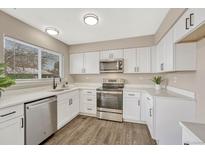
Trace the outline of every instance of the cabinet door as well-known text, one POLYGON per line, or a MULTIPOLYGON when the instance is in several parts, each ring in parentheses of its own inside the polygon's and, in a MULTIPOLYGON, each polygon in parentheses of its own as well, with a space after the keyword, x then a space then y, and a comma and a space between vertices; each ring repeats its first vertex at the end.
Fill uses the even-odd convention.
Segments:
POLYGON ((152 73, 156 73, 157 71, 157 48, 158 47, 155 46, 151 47, 151 71, 152 73))
POLYGON ((58 118, 57 119, 58 123, 57 121, 58 125, 58 129, 65 125, 69 120, 69 100, 63 100, 65 101, 58 102, 57 109, 58 118))
POLYGON ((141 110, 140 109, 140 93, 134 94, 136 93, 130 92, 125 92, 124 94, 125 96, 123 102, 123 118, 126 120, 135 121, 139 121, 140 119, 141 110))
POLYGON ((205 19, 205 9, 203 8, 192 8, 190 9, 189 10, 190 25, 191 28, 194 28, 198 26, 203 23, 204 23, 205 19))
POLYGON ((181 44, 176 44, 175 47, 175 70, 178 71, 191 71, 196 70, 196 43, 179 43, 181 44))
POLYGON ((134 48, 131 48, 133 49, 124 49, 124 73, 136 73, 136 68, 137 70, 136 65, 137 65, 136 62, 137 58, 136 51, 138 49, 134 48))
POLYGON ((108 51, 111 53, 111 59, 122 59, 123 57, 123 49, 120 49, 116 50, 112 50, 108 51))
POLYGON ((82 53, 78 54, 71 54, 70 57, 70 73, 73 74, 80 74, 84 73, 84 54, 82 53))
POLYGON ((100 54, 100 58, 101 60, 105 60, 110 59, 110 54, 109 50, 105 50, 107 51, 101 51, 100 54))
POLYGON ((85 53, 84 56, 84 63, 85 73, 88 74, 99 74, 99 52, 88 52, 90 53, 85 53))
POLYGON ((173 29, 171 29, 166 35, 164 41, 165 45, 164 46, 164 71, 173 71, 174 69, 174 50, 173 45, 174 47, 173 36, 173 29))
POLYGON ((147 100, 146 95, 145 93, 142 93, 141 102, 140 106, 141 104, 141 121, 145 121, 146 123, 148 116, 148 109, 146 103, 146 98, 147 100))
POLYGON ((70 108, 69 109, 70 116, 69 114, 70 120, 77 116, 79 113, 79 91, 74 91, 70 93, 69 104, 70 108))
POLYGON ((116 59, 122 59, 123 57, 123 50, 121 49, 117 50, 108 50, 100 52, 100 59, 105 60, 111 59, 109 60, 116 59))
POLYGON ((190 23, 189 18, 189 16, 190 12, 188 11, 186 11, 180 18, 174 26, 174 41, 175 43, 179 41, 181 40, 179 39, 182 39, 189 29, 190 28, 189 21, 190 23))
POLYGON ((24 143, 24 127, 22 122, 23 118, 24 117, 19 117, 17 118, 16 118, 3 122, 0 123, 0 145, 23 145, 24 143))
POLYGON ((137 72, 142 73, 151 73, 151 65, 150 61, 151 63, 150 54, 150 47, 145 47, 147 48, 138 48, 137 51, 137 72))
POLYGON ((57 98, 57 116, 58 114, 57 118, 58 128, 59 129, 66 124, 67 124, 67 121, 68 123, 70 119, 69 110, 69 97, 70 99, 69 93, 63 93, 65 94, 58 95, 57 98))
POLYGON ((157 48, 157 72, 163 72, 165 69, 165 42, 164 44, 165 40, 164 38, 158 43, 157 48))

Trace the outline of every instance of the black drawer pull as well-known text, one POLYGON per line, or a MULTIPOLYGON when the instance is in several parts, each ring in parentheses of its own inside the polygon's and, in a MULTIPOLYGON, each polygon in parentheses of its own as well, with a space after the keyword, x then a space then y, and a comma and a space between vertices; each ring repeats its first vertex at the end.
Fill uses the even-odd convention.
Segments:
POLYGON ((9 115, 14 114, 17 112, 15 111, 2 115, 0 115, 0 117, 5 117, 9 115))

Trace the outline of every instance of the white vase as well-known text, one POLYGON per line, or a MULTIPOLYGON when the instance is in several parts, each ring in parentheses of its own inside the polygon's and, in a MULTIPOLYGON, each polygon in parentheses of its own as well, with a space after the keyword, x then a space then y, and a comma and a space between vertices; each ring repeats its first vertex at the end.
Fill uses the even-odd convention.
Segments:
POLYGON ((159 84, 155 84, 155 90, 161 90, 161 85, 159 84))

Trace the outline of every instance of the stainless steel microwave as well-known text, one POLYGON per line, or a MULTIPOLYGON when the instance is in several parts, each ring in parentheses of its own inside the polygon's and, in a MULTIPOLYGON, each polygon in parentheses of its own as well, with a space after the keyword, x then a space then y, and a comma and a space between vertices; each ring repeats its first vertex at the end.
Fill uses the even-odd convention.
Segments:
POLYGON ((100 63, 100 72, 103 73, 110 73, 108 72, 113 73, 115 72, 122 73, 124 69, 124 63, 123 59, 116 59, 112 60, 101 60, 100 63))

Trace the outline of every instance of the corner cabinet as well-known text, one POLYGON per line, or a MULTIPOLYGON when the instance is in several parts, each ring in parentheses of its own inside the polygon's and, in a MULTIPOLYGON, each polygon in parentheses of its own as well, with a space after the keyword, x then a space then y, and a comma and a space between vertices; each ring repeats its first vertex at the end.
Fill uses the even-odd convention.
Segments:
POLYGON ((99 52, 86 52, 88 53, 71 54, 70 57, 70 74, 99 74, 99 52))

